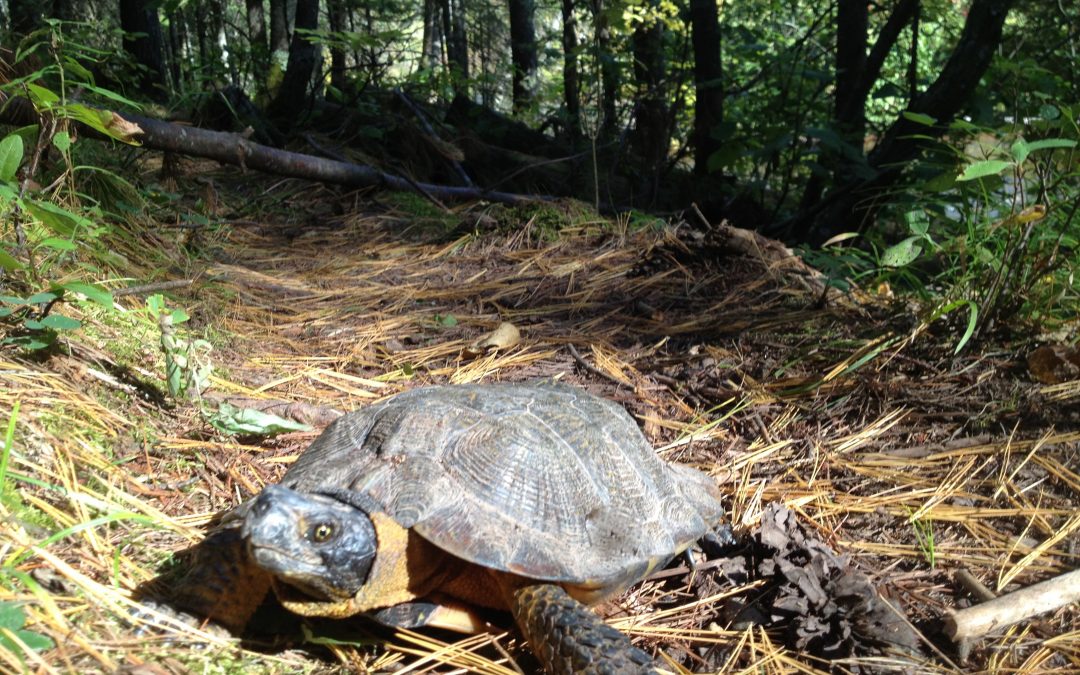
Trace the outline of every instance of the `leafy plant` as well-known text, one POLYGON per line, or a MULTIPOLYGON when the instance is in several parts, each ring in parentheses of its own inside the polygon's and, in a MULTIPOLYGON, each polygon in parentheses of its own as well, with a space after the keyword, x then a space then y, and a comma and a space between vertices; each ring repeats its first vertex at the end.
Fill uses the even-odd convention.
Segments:
POLYGON ((38 652, 50 649, 54 646, 52 640, 48 637, 25 628, 26 618, 20 603, 3 600, 0 604, 0 647, 14 654, 19 654, 28 649, 38 652))
POLYGON ((240 408, 228 403, 222 403, 216 412, 208 416, 209 423, 221 432, 231 435, 272 435, 285 432, 296 431, 308 431, 312 428, 307 425, 266 412, 248 408, 240 408))
POLYGON ((95 285, 79 282, 68 282, 61 284, 54 284, 50 290, 33 294, 25 297, 0 295, 0 324, 7 322, 10 334, 0 340, 0 344, 12 345, 31 351, 42 350, 53 346, 63 333, 80 329, 81 321, 51 312, 58 303, 77 295, 81 295, 107 309, 113 309, 113 298, 111 293, 95 285))
POLYGON ((147 298, 147 309, 156 322, 160 330, 160 344, 166 361, 166 380, 170 395, 175 398, 187 397, 195 399, 199 399, 208 386, 213 367, 208 357, 213 347, 208 341, 201 339, 189 340, 178 336, 176 327, 190 319, 189 315, 182 309, 168 309, 162 295, 156 294, 147 298))

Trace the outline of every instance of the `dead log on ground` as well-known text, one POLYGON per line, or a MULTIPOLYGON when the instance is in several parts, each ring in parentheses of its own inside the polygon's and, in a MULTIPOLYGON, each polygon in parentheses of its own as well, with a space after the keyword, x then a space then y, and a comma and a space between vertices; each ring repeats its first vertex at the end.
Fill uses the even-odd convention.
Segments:
MULTIPOLYGON (((113 113, 122 122, 137 125, 142 133, 135 132, 130 138, 150 149, 206 158, 241 167, 279 175, 353 187, 384 187, 395 190, 418 191, 445 200, 482 200, 510 204, 555 200, 550 196, 526 195, 465 187, 447 186, 415 182, 379 170, 371 166, 331 160, 273 148, 250 141, 235 133, 210 131, 166 122, 129 113, 113 113)), ((19 125, 38 124, 38 117, 29 101, 20 97, 11 97, 0 93, 0 123, 19 125)), ((102 134, 84 125, 78 125, 84 135, 103 139, 102 134)))

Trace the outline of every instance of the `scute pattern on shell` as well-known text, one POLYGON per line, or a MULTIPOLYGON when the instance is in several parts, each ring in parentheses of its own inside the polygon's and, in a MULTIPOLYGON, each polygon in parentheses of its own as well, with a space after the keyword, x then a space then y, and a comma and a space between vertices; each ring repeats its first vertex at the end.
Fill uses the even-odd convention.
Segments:
POLYGON ((401 525, 413 528, 434 544, 470 562, 535 579, 615 587, 650 565, 665 561, 705 533, 722 514, 717 486, 702 472, 660 461, 631 416, 619 405, 566 385, 547 384, 457 385, 414 389, 340 418, 326 430, 287 472, 281 484, 305 492, 344 488, 367 494, 401 525))

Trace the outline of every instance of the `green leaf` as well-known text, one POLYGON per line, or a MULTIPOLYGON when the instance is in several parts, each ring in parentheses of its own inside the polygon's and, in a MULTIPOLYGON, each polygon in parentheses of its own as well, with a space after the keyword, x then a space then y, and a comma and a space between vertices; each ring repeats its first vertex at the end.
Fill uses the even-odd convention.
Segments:
POLYGON ((66 154, 69 150, 72 144, 72 140, 70 134, 67 132, 58 132, 53 137, 52 142, 57 149, 66 154))
POLYGON ((1040 108, 1039 115, 1043 120, 1050 121, 1055 121, 1061 117, 1061 112, 1058 107, 1050 104, 1043 104, 1040 108))
POLYGON ((1011 162, 1000 160, 985 160, 968 165, 963 172, 957 179, 959 181, 967 181, 998 174, 1014 166, 1011 162))
POLYGON ((121 104, 126 107, 129 107, 136 110, 141 110, 143 106, 109 89, 89 84, 83 84, 84 88, 95 93, 105 98, 121 104))
POLYGON ((979 313, 977 304, 974 301, 968 300, 967 303, 970 309, 967 325, 965 331, 954 350, 954 354, 958 354, 972 337, 977 326, 977 322, 979 313))
POLYGON ((48 109, 61 100, 60 97, 55 93, 49 89, 33 83, 26 83, 26 87, 31 100, 38 109, 48 109))
POLYGON ((0 602, 0 628, 14 631, 22 629, 25 624, 25 617, 21 605, 8 601, 0 602))
MULTIPOLYGON (((24 629, 25 623, 25 616, 20 604, 10 602, 0 602, 0 627, 12 632, 18 640, 34 651, 40 651, 53 648, 53 641, 46 636, 24 629)), ((21 651, 17 643, 6 635, 0 634, 0 645, 11 653, 17 654, 21 651)))
POLYGON ((935 118, 925 114, 908 111, 904 111, 901 116, 910 121, 927 126, 932 126, 936 124, 937 120, 935 118))
POLYGON ((41 292, 30 296, 24 300, 25 304, 39 304, 51 302, 59 297, 58 294, 51 292, 41 292))
POLYGON ((33 217, 41 222, 58 235, 69 238, 73 238, 77 230, 82 226, 89 226, 89 221, 67 210, 48 202, 29 199, 25 199, 23 203, 26 209, 33 217))
POLYGON ((64 68, 69 76, 74 75, 76 79, 80 80, 84 83, 90 83, 94 81, 93 74, 79 63, 76 59, 69 57, 64 57, 64 68))
POLYGON ((902 241, 886 249, 881 258, 881 265, 884 267, 905 267, 915 260, 922 253, 923 247, 917 243, 921 237, 908 237, 902 241))
POLYGON ((1030 152, 1030 146, 1021 138, 1015 141, 1011 147, 1011 153, 1014 160, 1017 164, 1024 162, 1027 158, 1030 152))
POLYGON ((45 328, 60 331, 75 330, 81 327, 81 322, 75 319, 61 315, 51 314, 40 320, 40 324, 45 328))
POLYGON ((1074 148, 1077 144, 1076 140, 1056 138, 1058 139, 1044 139, 1027 144, 1030 152, 1046 149, 1067 148, 1074 148))
POLYGON ((22 138, 15 134, 10 134, 0 141, 0 180, 9 182, 13 182, 16 178, 16 173, 22 162, 24 154, 24 148, 22 138))
POLYGON ((45 339, 40 335, 34 336, 23 335, 15 337, 5 338, 0 344, 9 344, 30 351, 35 351, 51 347, 52 341, 45 339))
POLYGON ((458 321, 454 315, 450 314, 447 315, 435 314, 435 322, 444 327, 452 327, 457 325, 458 321))
POLYGON ((77 245, 70 240, 56 237, 49 237, 39 242, 37 246, 54 250, 71 251, 77 249, 77 245))
POLYGON ((15 258, 3 249, 0 249, 0 269, 10 272, 11 271, 24 269, 26 265, 15 258))
POLYGON ((190 317, 183 308, 178 308, 173 310, 170 315, 171 320, 174 325, 186 322, 190 319, 190 317))
POLYGON ((107 111, 92 108, 79 104, 73 104, 64 107, 61 112, 67 117, 77 121, 81 122, 106 135, 116 138, 116 132, 109 129, 108 125, 112 118, 111 113, 107 111))
POLYGON ((112 309, 114 305, 112 293, 96 285, 80 282, 70 282, 59 285, 60 287, 68 291, 85 295, 87 299, 98 304, 107 309, 112 309))
POLYGON ((275 415, 252 409, 242 409, 227 403, 222 403, 217 412, 209 418, 209 423, 221 432, 231 435, 271 435, 291 431, 308 431, 312 428, 307 425, 275 415))

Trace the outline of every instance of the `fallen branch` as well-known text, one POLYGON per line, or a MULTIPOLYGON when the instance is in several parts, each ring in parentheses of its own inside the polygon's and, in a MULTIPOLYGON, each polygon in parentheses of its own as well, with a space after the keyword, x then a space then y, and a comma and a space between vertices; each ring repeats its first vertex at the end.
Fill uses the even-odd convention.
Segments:
MULTIPOLYGON (((343 185, 349 187, 382 187, 402 191, 417 191, 440 199, 461 200, 484 200, 509 204, 517 204, 555 200, 550 196, 536 196, 485 190, 480 188, 447 186, 424 183, 414 183, 370 166, 327 159, 273 148, 253 142, 236 133, 213 131, 170 123, 129 113, 113 113, 122 121, 139 127, 131 137, 146 148, 212 159, 223 163, 283 176, 343 185)), ((39 117, 27 99, 0 94, 0 123, 19 125, 38 124, 39 117)), ((78 125, 83 135, 101 139, 103 135, 84 125, 78 125)))
POLYGON ((1031 617, 1058 609, 1063 606, 1080 600, 1080 569, 1059 576, 965 609, 953 612, 945 618, 945 632, 957 643, 982 637, 992 632, 1031 617))

